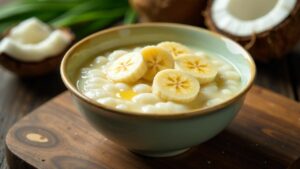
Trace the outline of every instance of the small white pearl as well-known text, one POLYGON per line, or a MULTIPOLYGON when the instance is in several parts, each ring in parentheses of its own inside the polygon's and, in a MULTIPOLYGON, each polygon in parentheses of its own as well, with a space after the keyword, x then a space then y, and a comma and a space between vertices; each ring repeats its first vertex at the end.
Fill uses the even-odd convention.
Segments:
POLYGON ((233 92, 237 91, 238 89, 238 87, 236 86, 228 86, 228 89, 232 91, 233 92))
POLYGON ((109 81, 103 78, 99 77, 94 77, 87 79, 85 82, 85 84, 91 83, 95 83, 102 84, 111 83, 109 81))
POLYGON ((95 99, 96 97, 96 93, 92 91, 86 91, 88 92, 84 92, 84 95, 88 97, 88 98, 95 99))
POLYGON ((182 112, 186 110, 187 110, 185 106, 183 105, 172 102, 158 102, 160 103, 156 103, 155 106, 156 107, 158 112, 161 113, 168 114, 182 112))
POLYGON ((207 54, 201 51, 199 51, 195 53, 195 55, 202 59, 207 59, 207 54))
POLYGON ((152 113, 156 112, 156 110, 155 106, 151 105, 146 105, 141 107, 142 111, 142 112, 147 113, 152 113))
POLYGON ((115 86, 120 90, 124 90, 122 91, 126 90, 129 90, 130 88, 127 84, 123 83, 116 83, 115 86))
POLYGON ((146 104, 153 104, 159 102, 160 100, 157 96, 151 93, 142 93, 140 94, 139 94, 133 97, 132 99, 135 103, 146 104))
POLYGON ((225 85, 230 86, 238 86, 239 85, 237 81, 233 80, 226 80, 225 83, 225 85))
POLYGON ((104 98, 96 99, 98 100, 96 101, 104 105, 115 107, 117 104, 118 106, 119 101, 116 99, 111 97, 108 97, 104 98))
POLYGON ((107 63, 108 61, 109 60, 105 57, 103 56, 100 56, 96 57, 96 59, 94 61, 95 64, 99 65, 103 65, 107 63))
POLYGON ((119 104, 115 107, 118 109, 123 110, 128 110, 129 109, 128 105, 124 104, 119 104))
POLYGON ((216 105, 222 102, 223 100, 219 98, 216 98, 208 100, 206 104, 207 106, 211 106, 216 105))
POLYGON ((83 94, 92 99, 97 99, 111 96, 109 94, 101 90, 91 90, 87 91, 83 94))
POLYGON ((82 68, 81 71, 81 73, 86 74, 92 69, 90 68, 82 68))
POLYGON ((103 65, 100 69, 105 75, 106 77, 106 75, 109 70, 111 63, 111 62, 106 63, 108 64, 103 65))
POLYGON ((218 92, 218 88, 215 83, 213 83, 202 87, 201 89, 200 87, 200 92, 204 95, 209 98, 216 94, 218 92))
POLYGON ((159 113, 161 113, 165 114, 167 112, 171 112, 170 108, 166 103, 162 102, 159 102, 155 104, 156 111, 159 113))
POLYGON ((232 95, 232 91, 228 89, 222 89, 221 92, 223 94, 229 96, 227 95, 232 95))
POLYGON ((123 50, 117 50, 113 51, 110 55, 109 53, 108 59, 109 61, 113 61, 116 60, 122 56, 128 53, 127 51, 123 50))
POLYGON ((84 84, 83 87, 84 90, 87 91, 94 89, 100 89, 102 86, 102 84, 96 83, 86 83, 88 84, 84 84))
POLYGON ((185 105, 177 103, 172 102, 168 102, 172 104, 171 106, 173 107, 174 106, 173 110, 174 108, 175 110, 175 112, 181 112, 189 110, 188 109, 185 105))
POLYGON ((143 49, 141 47, 137 47, 133 49, 133 52, 139 52, 143 49))
POLYGON ((119 90, 115 85, 111 84, 105 84, 104 86, 103 84, 103 89, 109 93, 117 93, 119 90))
POLYGON ((152 91, 152 90, 151 86, 150 86, 146 84, 138 84, 133 87, 133 91, 137 93, 151 93, 152 91))
POLYGON ((106 78, 106 76, 104 72, 102 70, 98 69, 93 69, 88 72, 88 77, 99 77, 106 78))
POLYGON ((223 73, 224 78, 230 80, 236 80, 236 81, 240 80, 240 76, 237 72, 233 71, 227 71, 223 73))

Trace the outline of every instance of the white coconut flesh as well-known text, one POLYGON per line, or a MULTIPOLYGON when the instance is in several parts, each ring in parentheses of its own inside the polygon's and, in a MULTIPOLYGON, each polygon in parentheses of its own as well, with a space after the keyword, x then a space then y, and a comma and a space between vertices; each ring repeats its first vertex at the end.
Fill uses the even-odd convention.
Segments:
POLYGON ((33 62, 37 62, 43 60, 47 58, 56 56, 66 49, 66 47, 70 44, 72 40, 72 36, 68 33, 61 30, 53 30, 46 24, 42 22, 36 18, 31 18, 24 21, 15 27, 10 31, 9 35, 2 39, 0 43, 0 53, 5 53, 14 58, 21 61, 33 62))
POLYGON ((272 29, 286 19, 293 10, 296 4, 297 0, 214 0, 211 7, 211 12, 212 20, 218 29, 236 36, 249 36, 263 32, 272 29))

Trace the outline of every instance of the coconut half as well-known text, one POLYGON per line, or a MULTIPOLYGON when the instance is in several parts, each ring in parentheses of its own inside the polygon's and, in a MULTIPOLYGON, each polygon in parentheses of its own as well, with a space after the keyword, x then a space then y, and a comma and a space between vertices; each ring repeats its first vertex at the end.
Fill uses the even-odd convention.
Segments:
POLYGON ((252 55, 255 59, 265 61, 274 58, 280 58, 294 46, 299 41, 300 35, 300 11, 299 13, 300 4, 300 0, 232 0, 209 0, 206 11, 204 12, 205 22, 208 28, 212 30, 228 36, 243 45, 252 55))
POLYGON ((70 30, 66 29, 57 29, 55 30, 46 24, 35 18, 31 18, 22 22, 18 25, 7 32, 0 41, 0 62, 2 65, 4 67, 20 76, 36 76, 45 74, 55 70, 59 67, 60 62, 65 52, 71 45, 74 37, 70 30))

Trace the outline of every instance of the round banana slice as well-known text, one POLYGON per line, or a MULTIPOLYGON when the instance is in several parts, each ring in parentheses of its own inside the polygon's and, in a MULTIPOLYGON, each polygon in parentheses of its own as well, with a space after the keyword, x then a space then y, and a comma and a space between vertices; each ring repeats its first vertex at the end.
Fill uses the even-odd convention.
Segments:
POLYGON ((171 54, 166 50, 160 47, 154 46, 149 46, 142 49, 141 53, 147 65, 147 71, 143 77, 145 79, 149 81, 152 81, 155 75, 160 71, 166 69, 170 69, 174 67, 174 61, 171 54))
POLYGON ((176 69, 178 69, 190 74, 191 75, 195 77, 199 80, 200 84, 203 84, 208 83, 214 80, 217 74, 217 70, 214 66, 209 60, 201 58, 197 56, 193 55, 184 55, 182 56, 176 60, 175 65, 176 63, 176 69))
POLYGON ((170 52, 172 55, 174 59, 180 58, 179 57, 183 54, 187 54, 191 53, 190 49, 187 47, 179 43, 175 42, 162 42, 158 44, 158 46, 163 48, 170 52))
POLYGON ((159 97, 164 100, 185 103, 190 102, 196 98, 198 94, 200 89, 200 85, 197 79, 194 77, 184 72, 178 70, 172 69, 167 69, 160 71, 154 78, 154 80, 152 86, 152 92, 159 97))
POLYGON ((142 55, 136 52, 132 52, 124 55, 119 58, 113 62, 111 66, 108 68, 107 75, 108 78, 114 81, 119 82, 131 83, 136 81, 142 77, 145 73, 147 70, 147 66, 145 61, 144 60, 142 55))

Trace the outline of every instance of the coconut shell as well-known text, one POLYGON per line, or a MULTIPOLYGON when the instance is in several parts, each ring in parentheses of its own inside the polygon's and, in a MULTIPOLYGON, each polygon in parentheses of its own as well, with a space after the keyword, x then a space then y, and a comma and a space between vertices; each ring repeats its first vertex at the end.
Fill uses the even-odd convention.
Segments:
POLYGON ((204 13, 205 25, 211 30, 222 34, 236 41, 246 48, 255 60, 262 61, 267 61, 273 59, 277 59, 281 58, 295 46, 300 39, 300 0, 297 0, 295 7, 287 18, 279 24, 274 27, 270 30, 265 31, 257 34, 253 34, 252 36, 243 37, 239 37, 219 29, 215 24, 212 18, 211 11, 212 4, 213 0, 209 0, 207 7, 204 13))
MULTIPOLYGON (((0 64, 5 68, 21 77, 26 77, 41 76, 52 72, 58 69, 58 68, 63 57, 65 53, 69 48, 72 44, 71 42, 66 48, 66 49, 61 52, 57 55, 55 56, 49 57, 41 61, 35 62, 30 62, 18 60, 10 56, 9 54, 5 53, 0 53, 0 64)), ((67 32, 71 37, 73 42, 74 41, 74 37, 72 33, 67 29, 63 29, 63 31, 67 32)))
POLYGON ((199 13, 206 8, 206 0, 187 0, 183 1, 173 0, 130 0, 131 6, 136 10, 139 15, 141 23, 142 22, 172 22, 189 24, 198 25, 203 22, 203 16, 199 13))

